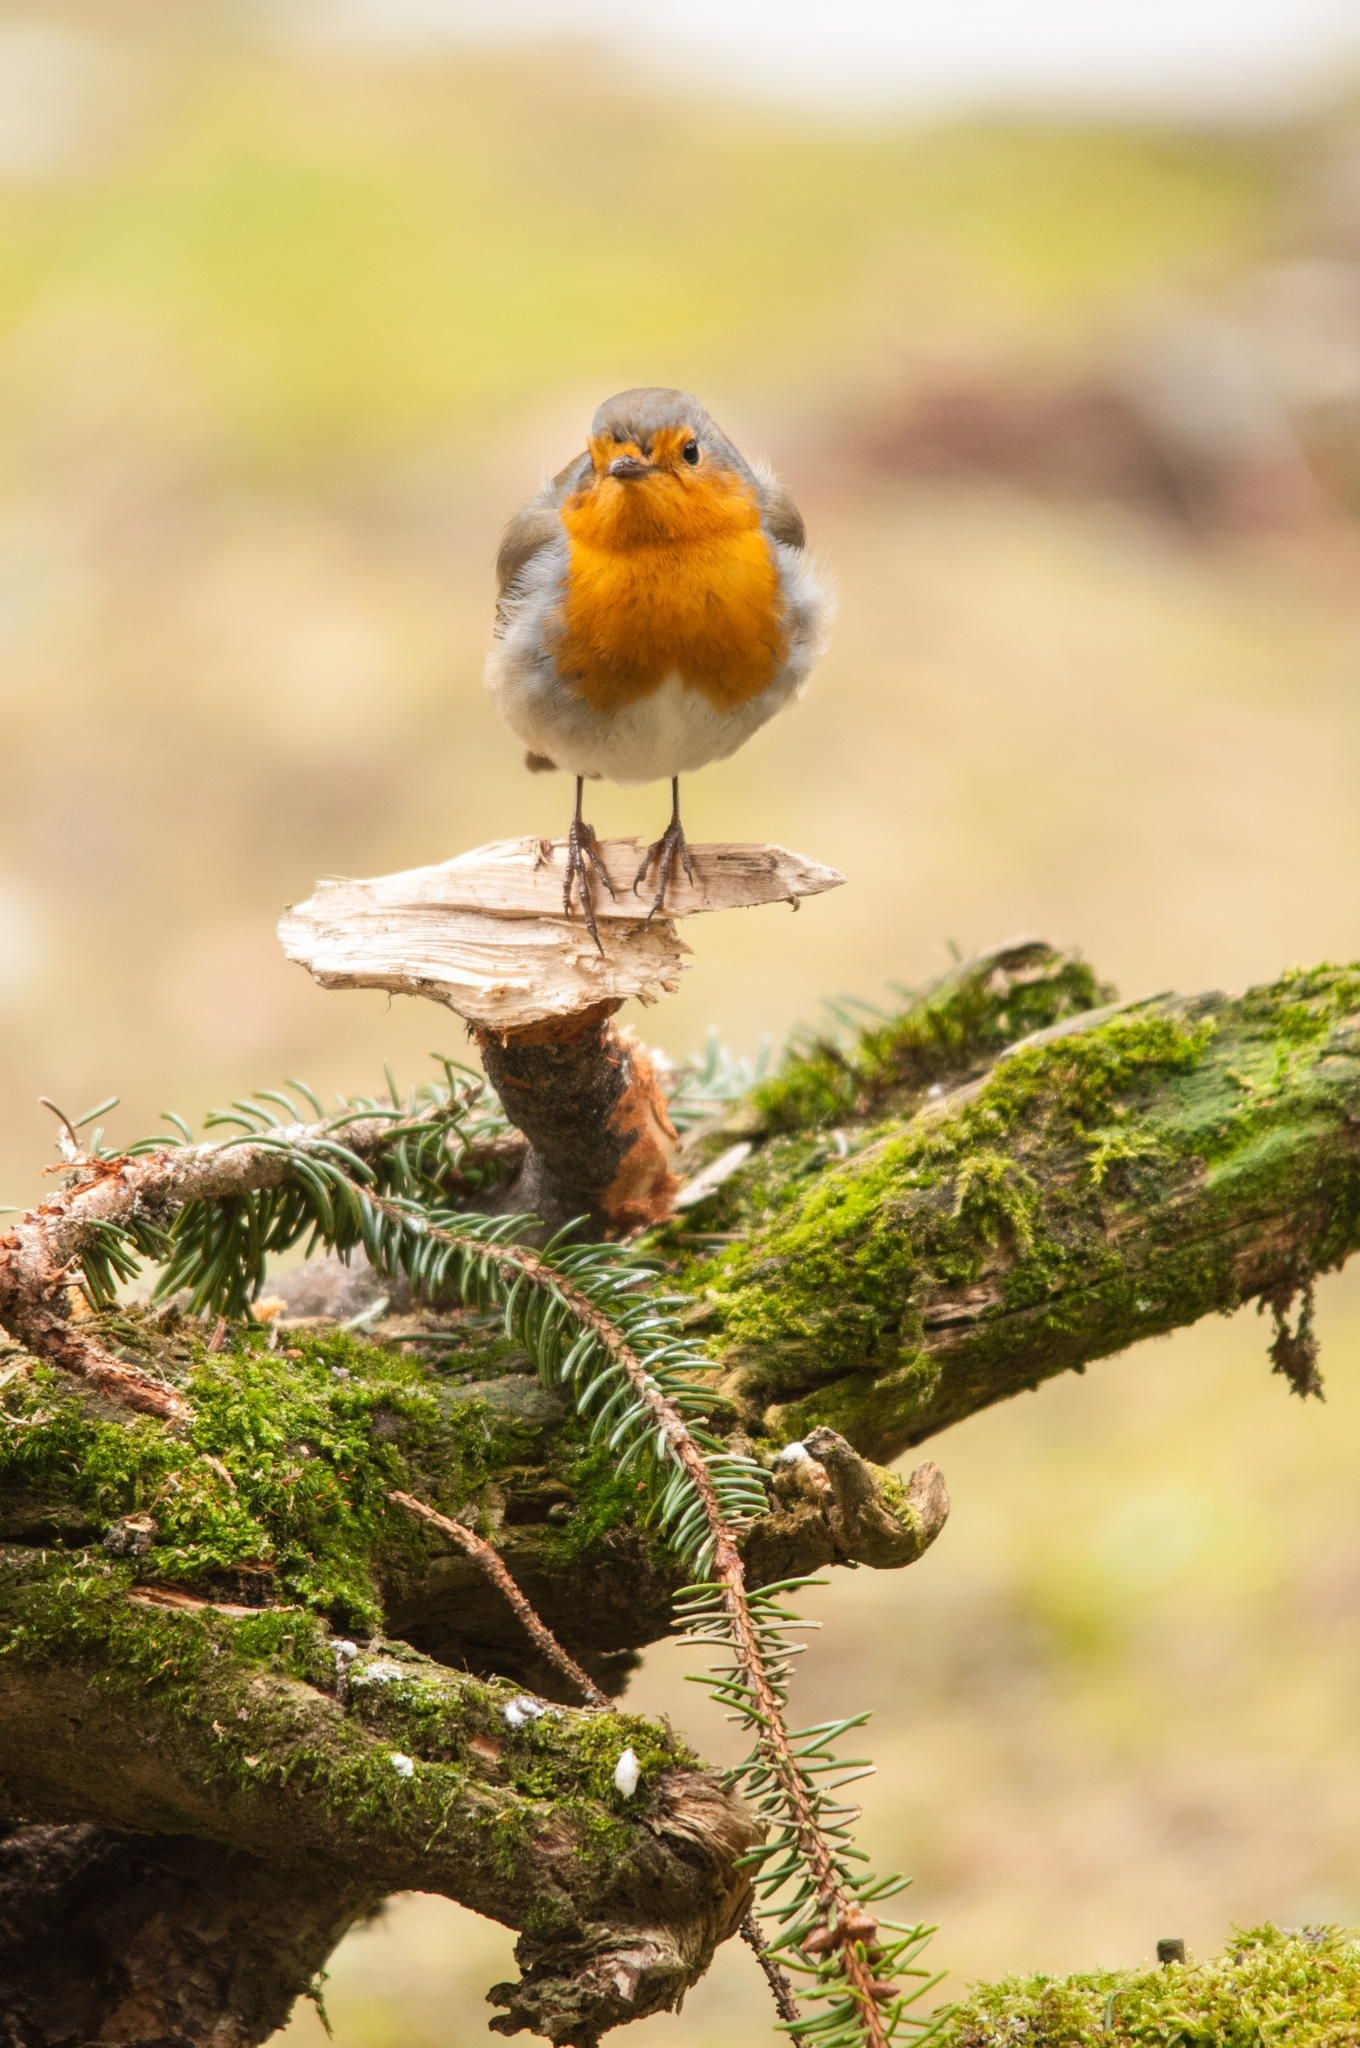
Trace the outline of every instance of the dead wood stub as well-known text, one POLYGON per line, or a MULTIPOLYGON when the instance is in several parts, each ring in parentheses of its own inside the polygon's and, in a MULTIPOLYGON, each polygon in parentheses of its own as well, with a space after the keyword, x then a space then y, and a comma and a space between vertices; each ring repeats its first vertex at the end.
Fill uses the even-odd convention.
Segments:
POLYGON ((492 1086, 530 1147, 506 1199, 554 1226, 584 1215, 594 1229, 615 1233, 657 1221, 670 1212, 678 1183, 671 1169, 676 1137, 650 1056, 631 1034, 609 1021, 627 996, 648 1000, 674 988, 689 957, 675 920, 692 914, 799 901, 843 882, 839 872, 774 845, 710 845, 691 848, 694 872, 671 878, 665 916, 649 920, 632 888, 640 853, 633 839, 601 842, 601 856, 616 881, 616 897, 597 887, 598 948, 580 919, 563 911, 564 847, 525 838, 496 842, 439 864, 366 880, 327 879, 279 922, 283 950, 326 987, 371 988, 422 995, 450 1006, 472 1026, 492 1086))
POLYGON ((382 1892, 357 1871, 343 1871, 334 1860, 313 1868, 266 1862, 214 1843, 181 1836, 129 1836, 80 1824, 27 1826, 0 1836, 0 1997, 5 2041, 19 2048, 86 2048, 91 2041, 116 2041, 120 2048, 163 2048, 170 2042, 246 2048, 283 2026, 302 1986, 315 1977, 346 1928, 377 1904, 382 1892))
POLYGON ((511 1120, 528 1138, 529 1149, 507 1199, 554 1227, 584 1214, 598 1228, 620 1231, 654 1222, 669 1213, 678 1182, 670 1167, 677 1140, 651 1057, 632 1033, 611 1023, 612 1003, 570 1019, 555 1019, 516 1033, 475 1032, 486 1070, 511 1120))

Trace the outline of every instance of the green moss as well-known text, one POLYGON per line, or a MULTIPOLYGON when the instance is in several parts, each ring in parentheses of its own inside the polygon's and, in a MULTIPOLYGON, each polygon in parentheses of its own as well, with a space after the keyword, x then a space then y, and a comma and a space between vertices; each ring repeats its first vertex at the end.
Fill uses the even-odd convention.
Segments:
POLYGON ((1248 1020, 1265 1021, 1274 1040, 1288 1039, 1301 1044, 1313 1043, 1342 1017, 1360 1017, 1360 966, 1324 963, 1314 967, 1287 969, 1275 982, 1250 990, 1243 999, 1243 1011, 1248 1020))
POLYGON ((723 1254, 696 1277, 711 1290, 727 1339, 759 1359, 772 1391, 778 1387, 780 1356, 815 1349, 821 1377, 860 1367, 883 1374, 887 1352, 898 1399, 912 1389, 928 1400, 939 1370, 923 1353, 915 1302, 928 1290, 970 1284, 1001 1251, 1006 1272, 1019 1276, 1019 1297, 1049 1294, 1099 1225, 1099 1215, 1082 1216, 1083 1191, 1065 1184, 1062 1165, 1066 1151, 1088 1147, 1156 1082, 1196 1069, 1212 1039, 1213 1025, 1156 1013, 1126 1012, 1082 1032, 1023 1047, 996 1063, 976 1091, 960 1103, 922 1112, 907 1129, 832 1167, 757 1239, 723 1254))
MULTIPOLYGON (((618 1454, 604 1445, 589 1446, 578 1429, 572 1429, 576 1452, 563 1467, 563 1481, 573 1501, 572 1511, 556 1528, 544 1530, 538 1546, 545 1568, 571 1568, 599 1549, 614 1531, 639 1523, 639 1481, 636 1471, 620 1475, 616 1469, 618 1454)), ((667 1556, 664 1544, 657 1540, 656 1557, 658 1564, 667 1556)))
POLYGON ((984 1148, 964 1158, 959 1164, 954 1178, 955 1194, 953 1217, 964 1222, 985 1244, 996 1245, 1008 1237, 1022 1256, 1032 1250, 1034 1241, 1034 1219, 1039 1199, 1037 1182, 1021 1165, 1001 1152, 984 1148))
POLYGON ((692 1751, 663 1727, 623 1711, 565 1715, 557 1708, 512 1729, 504 1713, 519 1691, 510 1681, 469 1679, 396 1644, 337 1654, 336 1639, 320 1619, 296 1608, 243 1615, 212 1609, 162 1609, 131 1598, 133 1566, 104 1560, 83 1570, 52 1554, 36 1554, 0 1581, 0 1657, 84 1675, 92 1696, 135 1700, 139 1723, 158 1744, 180 1752, 180 1776, 218 1797, 283 1787, 319 1800, 360 1839, 370 1826, 387 1850, 404 1828, 423 1846, 457 1802, 463 1834, 474 1816, 485 1835, 485 1855, 503 1870, 548 1825, 575 1838, 574 1857, 586 1876, 605 1878, 635 1852, 637 1823, 654 1810, 666 1771, 697 1764, 692 1751), (614 1787, 614 1767, 627 1747, 639 1760, 640 1784, 629 1800, 614 1787), (415 1759, 416 1771, 404 1776, 393 1765, 394 1754, 415 1759), (487 1797, 467 1806, 473 1777, 487 1797))
POLYGON ((1125 1169, 1157 1158, 1162 1151, 1162 1142, 1155 1134, 1145 1131, 1132 1131, 1113 1125, 1093 1132, 1085 1144, 1086 1162, 1092 1184, 1098 1188, 1125 1169))
POLYGON ((1163 1012, 1131 1010, 1117 1014, 1092 1029, 1019 1049, 998 1061, 966 1119, 975 1129, 997 1118, 997 1129, 1008 1132, 1023 1117, 1036 1112, 1048 1132, 1062 1126, 1088 1131, 1103 1122, 1118 1104, 1150 1079, 1194 1069, 1214 1034, 1214 1024, 1207 1017, 1195 1023, 1163 1012))
MULTIPOLYGON (((577 1795, 616 1813, 638 1811, 637 1802, 649 1802, 664 1771, 678 1765, 698 1767, 699 1760, 683 1741, 639 1716, 619 1711, 602 1711, 574 1721, 570 1757, 577 1795), (624 1749, 631 1747, 639 1763, 639 1790, 627 1801, 614 1785, 614 1771, 624 1749)), ((562 1790, 561 1736, 546 1719, 532 1723, 507 1744, 506 1766, 515 1789, 529 1796, 549 1798, 562 1790)))
POLYGON ((759 1344, 817 1343, 831 1363, 870 1357, 884 1331, 897 1327, 916 1267, 904 1196, 916 1145, 907 1138, 887 1142, 842 1170, 830 1169, 806 1192, 795 1217, 775 1223, 757 1251, 741 1245, 718 1261, 707 1276, 716 1288, 728 1334, 759 1344))
POLYGON ((187 1377, 192 1419, 182 1436, 149 1418, 99 1419, 64 1378, 41 1366, 6 1391, 7 1412, 23 1424, 0 1437, 0 1493, 84 1509, 115 1548, 125 1517, 150 1517, 150 1544, 138 1560, 142 1579, 235 1597, 300 1603, 349 1628, 373 1628, 381 1620, 380 1572, 404 1553, 414 1557, 425 1539, 386 1501, 389 1488, 411 1486, 417 1471, 438 1474, 436 1497, 466 1507, 513 1449, 518 1426, 478 1401, 461 1401, 452 1423, 434 1369, 420 1360, 337 1332, 274 1350, 247 1332, 217 1354, 203 1355, 187 1377))
POLYGON ((976 1990, 955 2012, 945 2040, 955 2048, 1119 2048, 1265 2048, 1354 2048, 1360 2037, 1360 1944, 1329 1928, 1287 1934, 1265 1926, 1242 1935, 1224 1957, 1205 1964, 1171 1965, 1141 1972, 1108 1971, 1070 1977, 1016 1979, 976 1990))
POLYGON ((1041 944, 1016 948, 999 959, 964 964, 915 997, 901 1013, 862 1032, 851 1047, 820 1038, 793 1050, 777 1074, 753 1091, 752 1104, 765 1131, 805 1131, 866 1114, 874 1104, 894 1095, 919 1093, 933 1084, 964 1078, 1006 1047, 1063 1019, 1094 1008, 1110 996, 1086 964, 1041 944))

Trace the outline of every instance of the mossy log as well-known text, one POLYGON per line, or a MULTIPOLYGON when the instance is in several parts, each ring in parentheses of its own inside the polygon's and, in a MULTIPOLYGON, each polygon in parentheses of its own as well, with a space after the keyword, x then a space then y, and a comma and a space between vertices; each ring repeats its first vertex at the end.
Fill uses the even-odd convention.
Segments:
MULTIPOLYGON (((345 1926, 392 1889, 441 1890, 521 1930, 522 1984, 501 1989, 505 2023, 572 2043, 676 1999, 741 1916, 750 1819, 666 1730, 626 1715, 576 1713, 469 1557, 391 1505, 397 1487, 482 1529, 569 1650, 614 1691, 633 1652, 668 1629, 675 1577, 639 1513, 639 1498, 485 1317, 389 1301, 364 1273, 321 1265, 288 1282, 286 1313, 268 1324, 215 1333, 174 1312, 112 1311, 88 1323, 102 1354, 162 1380, 179 1398, 169 1414, 135 1414, 102 1385, 14 1346, 0 1366, 0 1909, 0 1968, 24 2048, 85 2040, 259 2042, 345 1926), (100 2012, 65 2013, 34 1958, 33 1900, 59 1898, 74 1869, 105 1956, 100 2012), (140 1994, 175 1938, 162 1910, 167 1872, 184 1865, 201 1963, 181 2013, 140 1994), (628 1747, 642 1765, 639 1791, 625 1798, 612 1773, 628 1747), (367 1310, 363 1335, 338 1326, 367 1310)), ((1300 1393, 1317 1386, 1310 1319, 1290 1327, 1289 1305, 1360 1242, 1360 969, 1296 972, 1243 997, 1160 998, 1120 1008, 1081 961, 1028 942, 968 963, 852 1040, 814 1044, 681 1148, 682 1208, 649 1239, 694 1301, 693 1330, 713 1362, 713 1425, 763 1451, 772 1467, 770 1512, 747 1533, 747 1568, 766 1581, 838 1559, 894 1568, 920 1556, 947 1507, 933 1466, 904 1482, 877 1465, 991 1402, 1203 1315, 1255 1298, 1273 1310, 1273 1360, 1300 1393), (791 1437, 809 1457, 773 1466, 791 1437)))
POLYGON ((1092 1972, 1067 1978, 1036 1976, 979 1988, 959 2007, 954 2018, 951 2048, 1158 2048, 1262 2048, 1353 2048, 1360 2035, 1360 1942, 1324 1926, 1286 1932, 1267 1926, 1240 1933, 1224 1956, 1203 1962, 1185 1956, 1183 1943, 1170 1944, 1180 1955, 1155 1969, 1092 1972))

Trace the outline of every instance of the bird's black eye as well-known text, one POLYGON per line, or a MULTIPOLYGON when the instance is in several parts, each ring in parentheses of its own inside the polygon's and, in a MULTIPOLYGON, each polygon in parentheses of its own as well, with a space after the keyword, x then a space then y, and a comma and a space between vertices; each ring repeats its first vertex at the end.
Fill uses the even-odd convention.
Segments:
POLYGON ((690 465, 696 465, 700 457, 700 451, 699 444, 696 439, 691 438, 683 446, 681 451, 683 459, 690 465))

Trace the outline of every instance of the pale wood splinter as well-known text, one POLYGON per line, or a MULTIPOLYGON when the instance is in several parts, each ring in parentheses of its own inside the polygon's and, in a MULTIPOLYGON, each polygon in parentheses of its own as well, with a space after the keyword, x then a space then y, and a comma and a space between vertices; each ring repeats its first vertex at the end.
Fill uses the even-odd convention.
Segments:
POLYGON ((801 900, 840 885, 846 879, 836 870, 774 846, 721 844, 691 847, 695 880, 677 872, 668 891, 665 913, 647 922, 649 903, 631 890, 641 851, 635 839, 602 841, 599 849, 619 893, 596 904, 602 951, 597 949, 582 921, 562 912, 566 846, 529 837, 495 842, 442 863, 366 880, 324 878, 309 899, 287 910, 278 928, 285 952, 327 987, 376 988, 423 995, 444 1002, 475 1026, 505 1032, 582 1012, 600 1003, 673 991, 690 955, 674 928, 676 919, 695 914, 801 900))

